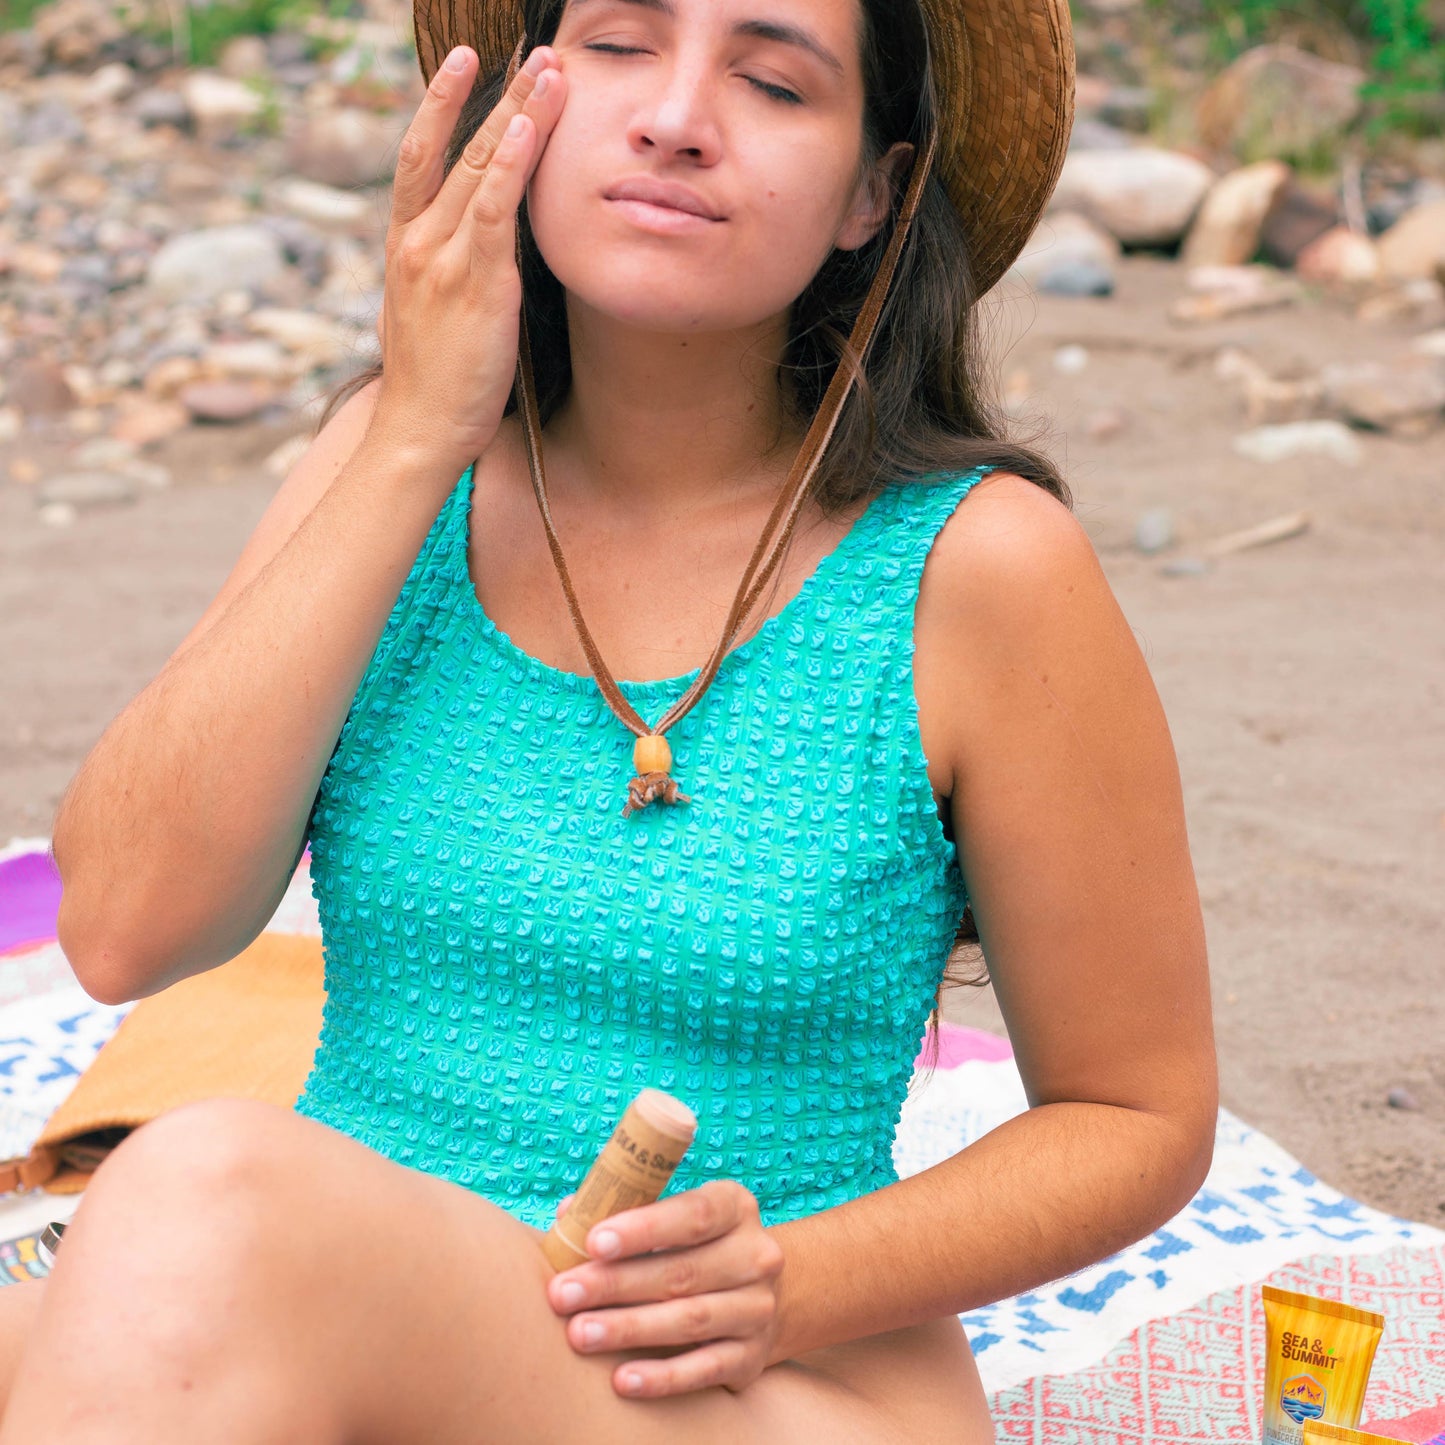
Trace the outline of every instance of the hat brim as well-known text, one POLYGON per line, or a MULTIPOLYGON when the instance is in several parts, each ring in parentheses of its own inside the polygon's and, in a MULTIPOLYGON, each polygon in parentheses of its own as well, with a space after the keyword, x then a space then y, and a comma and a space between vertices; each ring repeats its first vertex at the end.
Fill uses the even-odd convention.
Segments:
MULTIPOLYGON (((939 114, 938 174, 962 220, 976 292, 981 296, 1002 278, 1035 231, 1062 169, 1073 117, 1075 62, 1068 0, 918 0, 929 30, 939 114)), ((508 65, 524 25, 516 0, 413 0, 418 61, 427 84, 450 50, 462 43, 477 51, 483 75, 508 65)))

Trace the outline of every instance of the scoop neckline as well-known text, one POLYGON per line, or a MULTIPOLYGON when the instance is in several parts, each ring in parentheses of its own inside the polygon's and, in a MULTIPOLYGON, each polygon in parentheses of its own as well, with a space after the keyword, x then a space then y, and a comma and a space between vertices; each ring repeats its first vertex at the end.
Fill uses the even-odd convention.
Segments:
MULTIPOLYGON (((457 566, 464 604, 483 635, 503 653, 533 673, 570 688, 595 692, 599 686, 593 675, 554 667, 521 648, 485 611, 478 596, 469 565, 472 501, 474 494, 474 466, 469 466, 458 484, 461 543, 457 566)), ((719 674, 730 664, 746 662, 754 650, 767 643, 773 633, 789 621, 845 562, 847 552, 880 510, 880 503, 900 488, 890 483, 875 494, 839 541, 825 554, 782 609, 766 618, 754 634, 728 651, 719 664, 719 674)), ((669 697, 686 690, 702 673, 702 665, 685 673, 660 679, 616 679, 619 688, 644 699, 669 697)))

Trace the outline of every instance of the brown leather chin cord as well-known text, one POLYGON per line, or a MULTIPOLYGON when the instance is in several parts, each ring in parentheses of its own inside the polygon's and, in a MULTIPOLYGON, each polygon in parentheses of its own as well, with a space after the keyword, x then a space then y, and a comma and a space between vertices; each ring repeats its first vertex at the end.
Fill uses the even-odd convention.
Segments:
MULTIPOLYGON (((518 413, 523 427, 533 488, 572 620, 600 691, 614 714, 639 740, 633 753, 638 775, 629 783, 624 818, 656 801, 671 803, 691 801, 670 777, 671 751, 662 735, 694 707, 715 678, 746 617, 779 566, 810 488, 854 384, 856 369, 840 362, 747 566, 718 643, 692 686, 653 728, 643 720, 617 686, 582 616, 551 516, 541 453, 541 430, 524 307, 520 322, 517 380, 518 413)), ((937 137, 934 133, 916 158, 897 224, 851 333, 850 352, 862 369, 936 152, 937 137)), ((524 57, 525 37, 514 55, 506 80, 509 87, 524 57)), ((518 260, 520 270, 522 249, 519 229, 518 260)))

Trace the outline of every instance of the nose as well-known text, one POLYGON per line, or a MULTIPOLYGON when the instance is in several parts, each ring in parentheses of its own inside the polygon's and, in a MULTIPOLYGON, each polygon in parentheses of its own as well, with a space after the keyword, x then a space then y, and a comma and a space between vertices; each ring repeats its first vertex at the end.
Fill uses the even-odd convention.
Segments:
POLYGON ((711 80, 697 67, 674 61, 657 79, 655 91, 650 88, 637 110, 629 132, 629 142, 638 152, 657 152, 660 159, 684 158, 702 165, 713 165, 720 156, 721 140, 714 110, 711 80))

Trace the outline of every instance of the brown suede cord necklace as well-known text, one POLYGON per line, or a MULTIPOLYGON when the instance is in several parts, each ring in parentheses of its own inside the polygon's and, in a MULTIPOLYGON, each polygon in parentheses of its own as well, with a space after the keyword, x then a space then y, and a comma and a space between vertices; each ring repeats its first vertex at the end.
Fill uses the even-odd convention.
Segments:
MULTIPOLYGON (((666 804, 691 802, 671 776, 672 754, 664 733, 694 707, 711 684, 744 621, 779 566, 810 487, 868 350, 938 146, 935 133, 915 161, 897 224, 851 333, 848 355, 856 359, 856 367, 840 362, 747 566, 719 640, 698 678, 656 725, 650 728, 620 691, 584 621, 551 516, 541 452, 541 430, 525 313, 521 316, 517 376, 518 410, 525 438, 532 484, 573 624, 604 700, 622 723, 637 736, 633 759, 636 775, 629 783, 624 818, 656 801, 666 804)), ((507 77, 509 86, 524 57, 525 37, 514 55, 507 77)))

